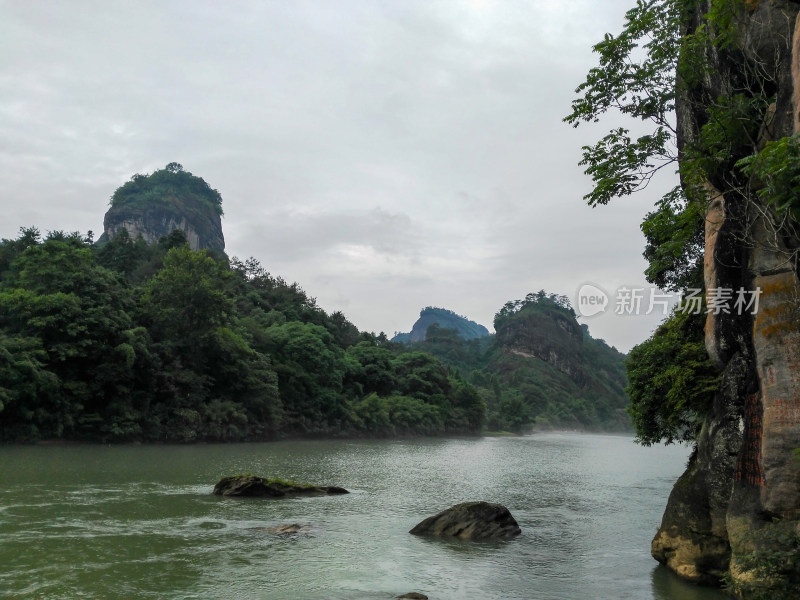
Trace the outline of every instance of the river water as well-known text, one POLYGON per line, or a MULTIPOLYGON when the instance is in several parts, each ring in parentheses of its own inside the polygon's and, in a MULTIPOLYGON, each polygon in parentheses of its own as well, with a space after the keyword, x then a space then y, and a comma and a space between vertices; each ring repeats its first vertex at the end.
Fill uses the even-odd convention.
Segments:
POLYGON ((381 441, 299 441, 256 444, 169 446, 72 446, 0 447, 0 598, 118 598, 387 599, 413 590, 427 594, 432 599, 618 600, 716 600, 727 598, 718 591, 684 584, 650 558, 648 549, 672 486, 689 457, 686 447, 639 448, 629 437, 555 433, 523 437, 381 441), (509 542, 477 543, 419 538, 406 533, 420 520, 453 504, 471 499, 504 503, 519 522, 523 535, 509 542), (243 472, 346 487, 350 495, 294 499, 224 499, 210 495, 214 484, 221 476, 243 472), (294 523, 305 526, 300 534, 282 535, 265 532, 263 528, 294 523))

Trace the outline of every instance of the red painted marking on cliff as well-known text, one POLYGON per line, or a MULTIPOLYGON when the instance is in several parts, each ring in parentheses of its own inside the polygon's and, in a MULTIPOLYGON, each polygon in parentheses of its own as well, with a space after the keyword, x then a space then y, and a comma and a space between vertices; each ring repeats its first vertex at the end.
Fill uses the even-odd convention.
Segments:
POLYGON ((800 407, 800 346, 798 342, 797 336, 787 336, 784 340, 784 348, 793 396, 792 401, 800 407))
MULTIPOLYGON (((771 426, 800 426, 800 346, 796 335, 790 335, 783 338, 783 352, 786 367, 785 372, 788 377, 789 389, 783 388, 784 395, 766 400, 764 410, 764 420, 771 426)), ((771 365, 767 371, 769 384, 773 381, 774 373, 771 365)))
POLYGON ((761 462, 762 428, 762 410, 760 393, 748 395, 746 399, 743 419, 745 428, 742 449, 736 469, 735 479, 760 487, 765 487, 765 480, 761 462))

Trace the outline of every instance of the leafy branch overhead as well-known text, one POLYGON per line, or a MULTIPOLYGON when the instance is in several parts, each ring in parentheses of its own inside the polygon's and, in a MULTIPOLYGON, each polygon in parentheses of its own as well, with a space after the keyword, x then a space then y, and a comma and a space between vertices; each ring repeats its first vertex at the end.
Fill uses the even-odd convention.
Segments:
MULTIPOLYGON (((682 184, 663 195, 641 225, 645 240, 646 279, 662 288, 676 291, 703 287, 705 216, 713 189, 724 189, 751 206, 755 195, 780 210, 796 210, 800 182, 800 146, 794 138, 763 144, 760 140, 774 100, 774 73, 745 50, 736 25, 751 8, 742 0, 711 0, 704 3, 688 0, 639 0, 628 13, 620 35, 607 34, 594 48, 599 60, 578 89, 566 122, 574 126, 622 116, 638 122, 634 127, 615 126, 595 144, 584 146, 581 164, 592 179, 592 189, 584 198, 593 207, 646 188, 656 174, 672 164, 682 184), (745 76, 730 87, 718 86, 718 92, 710 92, 707 83, 715 78, 708 57, 721 55, 744 70, 745 76), (680 148, 677 140, 679 123, 682 131, 680 148)), ((688 319, 676 314, 666 321, 649 340, 633 349, 628 360, 630 411, 641 443, 693 441, 716 387, 716 377, 704 350, 702 319, 688 319)))
POLYGON ((674 143, 675 75, 678 61, 680 32, 680 3, 675 0, 638 0, 637 6, 626 13, 625 27, 617 37, 607 33, 604 40, 593 47, 599 58, 599 65, 590 70, 585 82, 575 89, 579 96, 572 104, 572 112, 564 120, 575 127, 584 122, 597 122, 608 112, 620 113, 651 125, 650 132, 635 138, 627 128, 615 128, 593 146, 584 146, 582 164, 592 179, 595 187, 584 197, 590 205, 606 204, 616 197, 627 195, 644 188, 659 170, 677 161, 677 150, 674 143))
POLYGON ((645 274, 650 282, 677 291, 703 283, 700 275, 705 211, 709 202, 711 188, 728 189, 749 203, 753 186, 764 185, 758 196, 779 211, 792 207, 798 184, 792 179, 797 151, 791 139, 770 143, 763 150, 759 140, 774 101, 776 67, 760 63, 756 55, 746 49, 735 24, 753 8, 743 0, 712 0, 704 5, 709 9, 692 29, 689 25, 702 4, 688 0, 638 0, 635 7, 628 11, 622 32, 616 36, 609 34, 594 47, 599 63, 576 90, 577 96, 565 121, 574 126, 621 114, 639 122, 634 128, 615 126, 595 144, 584 146, 581 164, 592 179, 592 190, 584 197, 592 207, 646 188, 656 174, 672 164, 682 183, 667 193, 640 226, 648 243, 644 254, 650 264, 645 274), (744 70, 743 79, 713 95, 702 84, 715 76, 710 70, 708 57, 722 53, 744 70), (680 150, 677 141, 678 119, 675 114, 680 98, 684 112, 692 112, 698 124, 696 130, 684 129, 680 150), (634 136, 631 130, 644 131, 634 136))

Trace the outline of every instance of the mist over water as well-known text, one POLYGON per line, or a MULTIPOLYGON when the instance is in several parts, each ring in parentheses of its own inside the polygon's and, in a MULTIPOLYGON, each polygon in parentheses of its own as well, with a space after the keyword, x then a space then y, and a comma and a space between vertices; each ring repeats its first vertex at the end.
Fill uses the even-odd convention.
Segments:
POLYGON ((717 590, 686 585, 652 560, 648 550, 673 484, 683 469, 690 450, 684 447, 639 448, 629 437, 552 433, 524 437, 382 441, 296 441, 259 445, 0 447, 0 597, 120 598, 385 599, 414 590, 436 599, 564 599, 707 600, 727 598, 717 590), (509 542, 475 543, 418 538, 407 533, 418 521, 451 505, 466 500, 484 500, 506 504, 521 526, 523 535, 509 542), (220 476, 244 472, 348 488, 350 495, 279 500, 217 498, 210 493, 220 476), (263 528, 294 523, 306 526, 301 534, 277 535, 263 528))

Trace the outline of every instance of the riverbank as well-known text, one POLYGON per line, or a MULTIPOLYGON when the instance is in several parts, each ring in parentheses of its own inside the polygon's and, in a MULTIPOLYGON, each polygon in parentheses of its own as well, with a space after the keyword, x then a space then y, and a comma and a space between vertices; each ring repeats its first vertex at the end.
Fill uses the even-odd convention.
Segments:
POLYGON ((433 435, 400 435, 390 436, 346 435, 300 434, 266 438, 259 438, 231 441, 202 440, 187 442, 148 440, 138 440, 119 442, 106 442, 98 440, 65 439, 57 438, 39 440, 32 442, 4 442, 1 446, 34 446, 57 447, 79 446, 83 445, 94 446, 187 446, 197 445, 272 443, 298 441, 339 441, 370 440, 379 441, 440 439, 449 440, 490 438, 495 437, 522 437, 539 434, 552 433, 633 436, 633 430, 612 430, 604 431, 585 429, 548 427, 538 428, 534 427, 523 432, 497 431, 487 431, 472 435, 467 434, 455 435, 451 434, 433 435))

